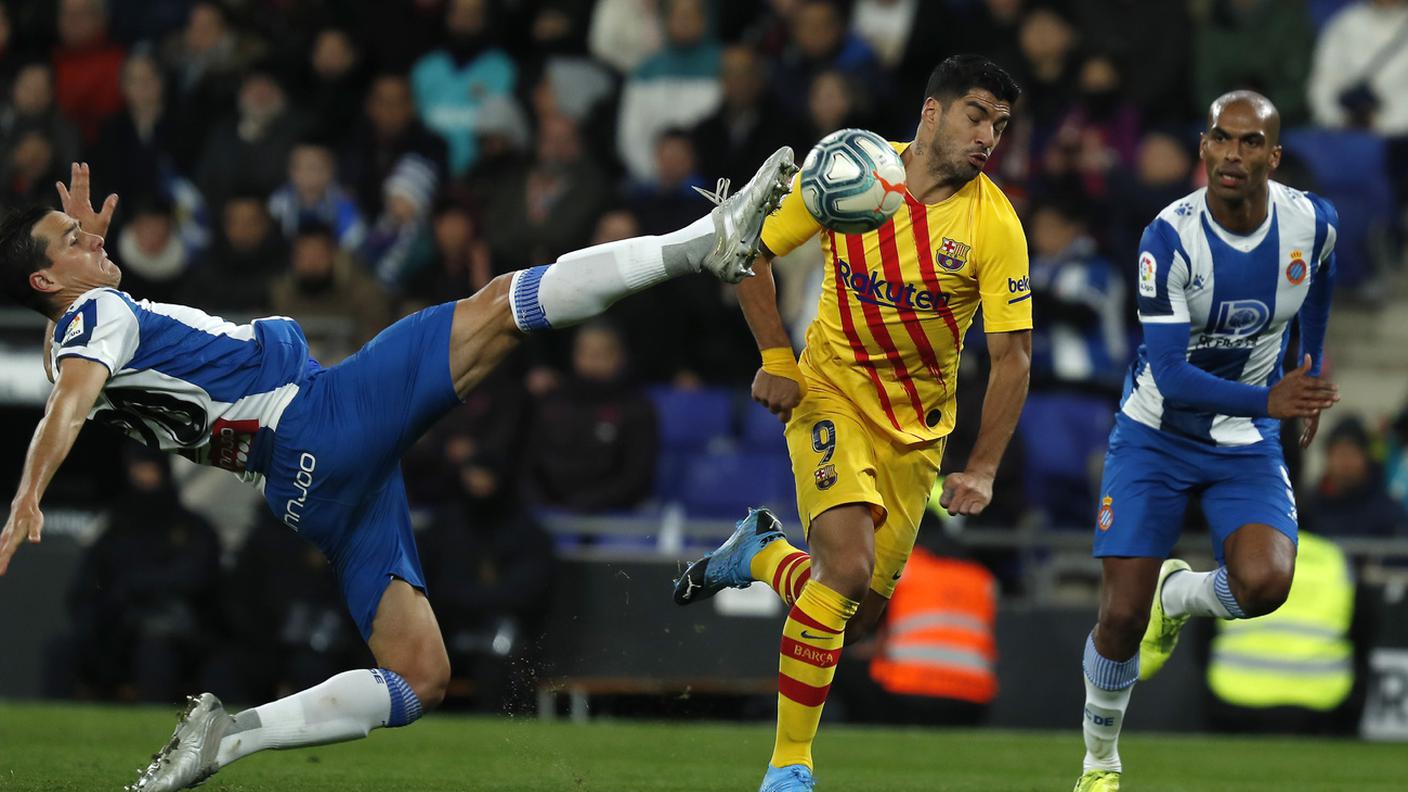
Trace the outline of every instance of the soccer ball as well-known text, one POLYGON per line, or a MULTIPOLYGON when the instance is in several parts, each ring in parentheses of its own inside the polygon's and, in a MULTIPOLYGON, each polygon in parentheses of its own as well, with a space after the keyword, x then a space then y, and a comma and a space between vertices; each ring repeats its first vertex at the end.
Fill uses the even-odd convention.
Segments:
POLYGON ((839 233, 854 234, 872 231, 883 225, 905 202, 905 169, 899 154, 879 135, 862 129, 842 129, 826 136, 811 149, 802 165, 800 186, 803 202, 810 214, 825 227, 839 233))

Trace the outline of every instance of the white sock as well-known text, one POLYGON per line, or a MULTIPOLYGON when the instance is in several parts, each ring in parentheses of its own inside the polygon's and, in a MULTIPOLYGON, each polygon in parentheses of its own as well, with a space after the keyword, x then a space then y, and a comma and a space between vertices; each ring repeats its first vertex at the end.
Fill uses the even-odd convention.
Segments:
POLYGON ((1217 570, 1206 572, 1181 571, 1173 573, 1165 580, 1162 590, 1162 602, 1165 613, 1170 616, 1182 616, 1186 615, 1226 619, 1243 618, 1245 614, 1232 597, 1226 582, 1226 567, 1221 567, 1217 570))
POLYGON ((1083 715, 1083 734, 1087 750, 1083 762, 1083 771, 1098 770, 1123 771, 1118 751, 1118 739, 1134 684, 1139 674, 1139 653, 1124 661, 1115 661, 1100 655, 1095 647, 1092 633, 1087 640, 1083 661, 1086 696, 1083 715))
POLYGON ((216 764, 221 767, 260 750, 289 748, 339 742, 365 737, 373 728, 405 725, 420 716, 421 705, 402 678, 386 669, 363 669, 341 673, 314 687, 235 715, 233 725, 222 738, 216 764))
POLYGON ((525 332, 571 326, 596 316, 620 299, 677 276, 698 271, 714 244, 714 225, 711 215, 706 215, 683 229, 665 235, 637 237, 603 244, 565 254, 554 264, 518 271, 514 275, 510 291, 510 303, 517 326, 525 332))

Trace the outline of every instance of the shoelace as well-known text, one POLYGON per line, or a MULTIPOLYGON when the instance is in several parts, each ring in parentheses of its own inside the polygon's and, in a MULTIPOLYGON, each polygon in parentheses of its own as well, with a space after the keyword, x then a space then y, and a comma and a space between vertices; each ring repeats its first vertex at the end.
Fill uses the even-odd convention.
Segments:
POLYGON ((731 185, 730 179, 725 177, 717 180, 715 191, 711 192, 699 186, 693 186, 692 189, 715 205, 721 205, 724 200, 728 197, 731 185))

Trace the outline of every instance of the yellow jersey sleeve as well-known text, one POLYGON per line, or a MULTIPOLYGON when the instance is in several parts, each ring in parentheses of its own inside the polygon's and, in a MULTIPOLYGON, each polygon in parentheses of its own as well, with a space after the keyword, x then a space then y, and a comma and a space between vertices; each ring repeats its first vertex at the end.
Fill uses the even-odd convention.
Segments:
POLYGON ((762 241, 767 250, 777 257, 785 256, 807 241, 822 228, 818 221, 807 211, 800 192, 800 180, 801 176, 800 172, 793 177, 791 191, 785 196, 778 210, 765 219, 761 235, 762 241))
POLYGON ((1024 231, 1014 209, 995 185, 988 184, 998 200, 988 202, 983 211, 983 223, 974 247, 978 258, 977 276, 985 332, 1006 332, 1031 329, 1033 325, 1032 312, 1032 297, 1027 244, 1024 231))

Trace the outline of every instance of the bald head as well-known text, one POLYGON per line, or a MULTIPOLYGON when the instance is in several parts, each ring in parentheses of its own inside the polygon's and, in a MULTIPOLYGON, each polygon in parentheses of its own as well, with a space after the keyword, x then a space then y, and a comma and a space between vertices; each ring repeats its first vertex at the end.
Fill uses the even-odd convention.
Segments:
POLYGON ((1259 125, 1268 142, 1273 146, 1279 144, 1279 134, 1281 123, 1279 112, 1273 103, 1264 95, 1248 90, 1237 90, 1225 93, 1214 100, 1210 106, 1208 117, 1208 130, 1220 125, 1220 119, 1229 111, 1247 115, 1259 125))

